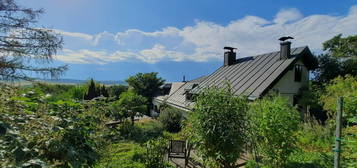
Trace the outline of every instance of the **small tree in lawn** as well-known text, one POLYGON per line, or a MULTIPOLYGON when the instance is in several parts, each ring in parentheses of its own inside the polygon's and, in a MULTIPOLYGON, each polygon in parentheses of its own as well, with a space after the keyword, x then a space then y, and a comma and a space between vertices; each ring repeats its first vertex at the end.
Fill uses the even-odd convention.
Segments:
POLYGON ((269 95, 264 98, 259 100, 256 100, 251 106, 249 114, 250 118, 250 137, 252 146, 255 147, 256 155, 262 155, 264 160, 269 165, 276 167, 283 167, 287 160, 289 155, 294 151, 295 147, 296 135, 293 133, 298 129, 299 119, 299 112, 292 106, 288 103, 286 99, 279 96, 269 96, 269 95))
POLYGON ((226 89, 212 88, 206 89, 205 91, 198 95, 195 107, 191 115, 192 128, 194 139, 193 139, 204 159, 213 161, 215 165, 225 168, 236 167, 235 163, 243 151, 243 146, 246 139, 246 113, 248 109, 247 99, 235 96, 230 91, 229 87, 225 88, 226 89))
POLYGON ((126 92, 124 92, 120 95, 120 99, 118 101, 115 106, 119 107, 120 111, 122 112, 131 118, 132 124, 133 126, 134 124, 134 120, 135 116, 139 116, 146 111, 146 98, 143 97, 130 90, 126 92))

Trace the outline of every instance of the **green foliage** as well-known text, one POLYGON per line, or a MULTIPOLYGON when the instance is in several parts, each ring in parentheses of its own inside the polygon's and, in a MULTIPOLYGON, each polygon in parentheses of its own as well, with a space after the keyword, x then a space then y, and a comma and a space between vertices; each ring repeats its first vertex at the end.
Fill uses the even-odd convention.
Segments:
POLYGON ((107 88, 109 96, 112 97, 116 97, 114 98, 119 99, 120 94, 127 91, 128 90, 128 86, 122 85, 112 85, 107 88))
POLYGON ((145 167, 148 168, 166 168, 167 163, 164 160, 164 156, 167 151, 168 141, 162 138, 159 138, 154 140, 150 140, 145 144, 146 150, 144 160, 145 167))
POLYGON ((90 100, 96 97, 97 97, 97 92, 95 83, 93 79, 91 79, 89 84, 88 87, 87 92, 84 96, 85 101, 86 100, 90 100))
POLYGON ((315 168, 313 167, 322 168, 326 168, 333 167, 333 154, 332 150, 334 142, 334 130, 327 126, 319 125, 316 121, 311 121, 300 124, 299 129, 296 133, 297 137, 297 142, 296 144, 298 149, 292 153, 289 157, 289 161, 286 166, 290 168, 298 167, 307 168, 315 168))
POLYGON ((357 57, 357 35, 353 36, 349 36, 344 38, 343 39, 342 34, 340 34, 323 43, 323 50, 330 52, 332 56, 336 57, 337 58, 342 58, 357 57))
POLYGON ((106 85, 102 85, 101 90, 101 94, 105 97, 109 97, 109 94, 105 86, 106 85))
POLYGON ((320 99, 323 104, 324 109, 328 111, 330 115, 330 117, 335 118, 336 114, 337 106, 337 101, 338 97, 344 97, 344 102, 343 117, 347 124, 357 124, 357 78, 348 75, 345 77, 339 77, 335 79, 328 85, 327 84, 325 94, 322 95, 320 99))
POLYGON ((331 152, 333 142, 334 130, 327 126, 325 126, 321 125, 316 122, 306 122, 300 124, 299 129, 296 133, 297 137, 297 146, 302 150, 306 152, 319 152, 326 153, 331 152))
MULTIPOLYGON (((323 111, 323 106, 321 102, 320 103, 320 98, 323 93, 324 92, 322 87, 314 82, 310 82, 308 86, 300 89, 301 97, 299 100, 298 104, 303 105, 301 106, 309 107, 308 112, 309 110, 309 114, 306 115, 310 115, 320 123, 315 123, 318 124, 325 124, 325 123, 328 118, 327 113, 324 109, 323 111)), ((309 116, 305 116, 304 119, 306 121, 310 119, 310 117, 309 116)))
POLYGON ((131 90, 124 92, 120 95, 120 99, 113 105, 119 110, 116 112, 120 113, 124 113, 127 116, 131 118, 132 124, 133 126, 134 124, 134 118, 137 116, 139 116, 146 111, 146 98, 137 94, 131 90))
POLYGON ((109 97, 109 94, 107 89, 105 85, 102 85, 98 83, 95 83, 95 82, 92 78, 87 84, 88 89, 87 90, 83 97, 85 101, 86 100, 92 100, 92 99, 100 96, 109 97))
POLYGON ((267 96, 262 99, 254 101, 251 106, 250 113, 250 121, 251 125, 250 132, 250 137, 252 145, 255 150, 255 155, 262 155, 264 160, 266 161, 265 163, 274 167, 283 167, 287 161, 288 157, 295 149, 295 144, 296 138, 295 131, 297 130, 299 122, 299 112, 293 107, 289 104, 287 100, 279 96, 273 96, 267 96))
POLYGON ((315 152, 309 152, 299 151, 300 150, 296 151, 291 155, 290 154, 289 163, 287 163, 285 167, 288 168, 298 168, 296 167, 303 168, 329 168, 333 167, 333 156, 331 153, 315 152))
POLYGON ((72 88, 68 91, 72 98, 76 100, 83 100, 86 90, 86 87, 82 85, 78 85, 72 88))
POLYGON ((148 141, 149 140, 157 138, 161 136, 162 136, 164 129, 162 125, 162 124, 155 120, 151 120, 145 121, 145 120, 134 124, 136 125, 132 125, 128 122, 124 120, 124 123, 119 126, 118 131, 119 132, 121 137, 125 139, 134 141, 139 143, 143 143, 148 141))
POLYGON ((157 92, 158 91, 160 86, 164 84, 164 80, 161 78, 156 76, 159 74, 155 72, 150 72, 152 73, 139 73, 133 76, 130 76, 126 81, 129 85, 129 86, 133 88, 135 92, 149 99, 153 97, 157 92))
POLYGON ((342 134, 343 132, 342 138, 343 136, 342 145, 341 159, 342 161, 342 167, 357 167, 357 125, 349 127, 343 129, 342 134))
POLYGON ((162 123, 167 131, 172 132, 179 132, 181 128, 181 122, 183 118, 182 111, 176 108, 171 107, 167 107, 167 108, 162 109, 159 116, 158 120, 162 123))
POLYGON ((0 139, 0 158, 1 166, 8 167, 35 166, 34 167, 53 165, 55 167, 87 167, 93 165, 96 160, 99 156, 97 152, 98 148, 106 142, 102 137, 105 132, 103 127, 103 123, 106 119, 104 115, 103 105, 92 104, 84 105, 80 103, 69 100, 65 101, 61 100, 53 102, 47 102, 40 92, 35 91, 30 94, 19 95, 11 89, 7 90, 1 87, 0 98, 0 123, 2 129, 0 139), (36 108, 30 107, 31 103, 36 105, 36 108))
POLYGON ((314 72, 315 80, 322 84, 323 84, 339 76, 344 76, 348 74, 355 76, 357 75, 357 36, 349 36, 343 38, 341 34, 340 34, 323 43, 323 48, 326 53, 319 56, 318 58, 319 64, 319 68, 314 72))
POLYGON ((322 54, 317 57, 318 61, 318 65, 319 64, 317 69, 313 71, 314 76, 315 76, 314 80, 321 84, 321 85, 339 76, 340 75, 344 75, 342 66, 338 58, 332 57, 331 55, 327 54, 322 54))
POLYGON ((146 103, 148 106, 146 113, 146 114, 150 114, 149 107, 151 105, 152 99, 159 90, 159 87, 164 84, 165 80, 157 76, 159 74, 155 72, 150 72, 152 73, 137 73, 136 75, 132 76, 129 77, 126 81, 133 90, 138 94, 146 98, 146 103))
POLYGON ((145 168, 145 164, 140 160, 143 160, 145 149, 138 144, 133 142, 119 142, 121 143, 112 144, 103 149, 101 154, 102 156, 100 160, 98 162, 94 167, 99 168, 131 168, 145 168))
POLYGON ((229 90, 229 88, 224 89, 212 88, 208 88, 197 97, 196 104, 190 118, 192 125, 193 139, 199 150, 205 160, 210 160, 222 167, 233 167, 243 151, 243 146, 246 139, 246 118, 247 120, 246 113, 248 109, 247 99, 234 96, 229 90))

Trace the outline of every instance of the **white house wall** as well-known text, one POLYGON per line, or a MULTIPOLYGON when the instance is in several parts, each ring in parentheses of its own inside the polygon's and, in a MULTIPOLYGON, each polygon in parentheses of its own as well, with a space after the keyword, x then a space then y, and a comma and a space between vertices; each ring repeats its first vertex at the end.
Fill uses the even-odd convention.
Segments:
POLYGON ((299 89, 304 86, 308 85, 309 79, 309 72, 306 66, 305 67, 301 60, 300 60, 295 64, 301 65, 303 66, 302 71, 302 75, 301 82, 298 82, 294 81, 295 71, 294 73, 295 68, 294 67, 287 72, 274 86, 272 89, 274 90, 272 91, 276 91, 281 95, 288 98, 291 104, 293 103, 293 96, 299 93, 299 89))

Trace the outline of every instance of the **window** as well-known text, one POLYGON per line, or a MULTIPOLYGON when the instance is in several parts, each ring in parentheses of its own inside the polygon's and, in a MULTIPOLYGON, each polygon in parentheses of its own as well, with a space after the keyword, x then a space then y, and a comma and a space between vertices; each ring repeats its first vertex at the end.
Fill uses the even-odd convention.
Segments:
POLYGON ((302 76, 302 67, 304 66, 300 65, 295 65, 294 71, 295 73, 295 79, 293 79, 297 82, 301 82, 302 76))

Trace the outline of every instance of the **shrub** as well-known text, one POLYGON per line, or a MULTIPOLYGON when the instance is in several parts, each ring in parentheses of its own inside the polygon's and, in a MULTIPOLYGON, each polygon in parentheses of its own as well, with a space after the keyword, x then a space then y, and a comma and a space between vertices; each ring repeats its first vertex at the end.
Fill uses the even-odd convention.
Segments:
POLYGON ((195 107, 190 117, 194 139, 193 139, 204 159, 211 161, 215 164, 217 164, 221 167, 234 167, 236 162, 243 150, 243 146, 246 139, 246 113, 248 109, 247 99, 237 97, 229 91, 229 88, 222 89, 216 88, 210 88, 198 95, 195 107))
POLYGON ((155 140, 150 140, 145 144, 146 146, 146 150, 144 159, 144 163, 146 168, 165 168, 167 164, 166 163, 164 160, 164 156, 167 151, 167 147, 168 145, 167 140, 166 140, 162 138, 159 138, 155 140))
POLYGON ((342 154, 341 152, 342 160, 342 167, 357 167, 357 125, 349 127, 345 128, 342 132, 343 134, 342 147, 342 154))
POLYGON ((0 88, 0 120, 1 122, 0 135, 0 166, 15 167, 25 167, 23 166, 38 167, 54 166, 61 167, 87 167, 93 165, 98 157, 97 149, 104 144, 101 133, 103 128, 102 126, 105 119, 101 109, 94 104, 84 110, 82 103, 70 101, 58 101, 49 103, 42 100, 41 95, 26 95, 22 96, 14 93, 3 93, 2 89, 0 88), (36 108, 29 108, 30 103, 36 103, 36 108))
POLYGON ((181 122, 183 117, 182 112, 181 110, 175 108, 169 107, 166 108, 162 110, 158 119, 163 125, 167 131, 172 132, 179 132, 181 128, 181 122))
POLYGON ((250 121, 251 125, 250 132, 250 137, 252 145, 256 150, 255 156, 262 154, 267 164, 276 167, 283 167, 287 160, 289 155, 294 151, 296 138, 295 132, 298 128, 299 120, 299 112, 287 102, 287 100, 279 96, 266 96, 265 98, 255 101, 251 106, 250 113, 250 121))
POLYGON ((323 104, 324 109, 328 111, 331 117, 333 118, 336 116, 337 102, 338 97, 345 97, 344 101, 344 105, 343 118, 347 123, 349 125, 357 124, 357 78, 349 75, 345 76, 347 77, 338 77, 333 80, 330 84, 326 86, 326 93, 321 96, 321 100, 323 104))

